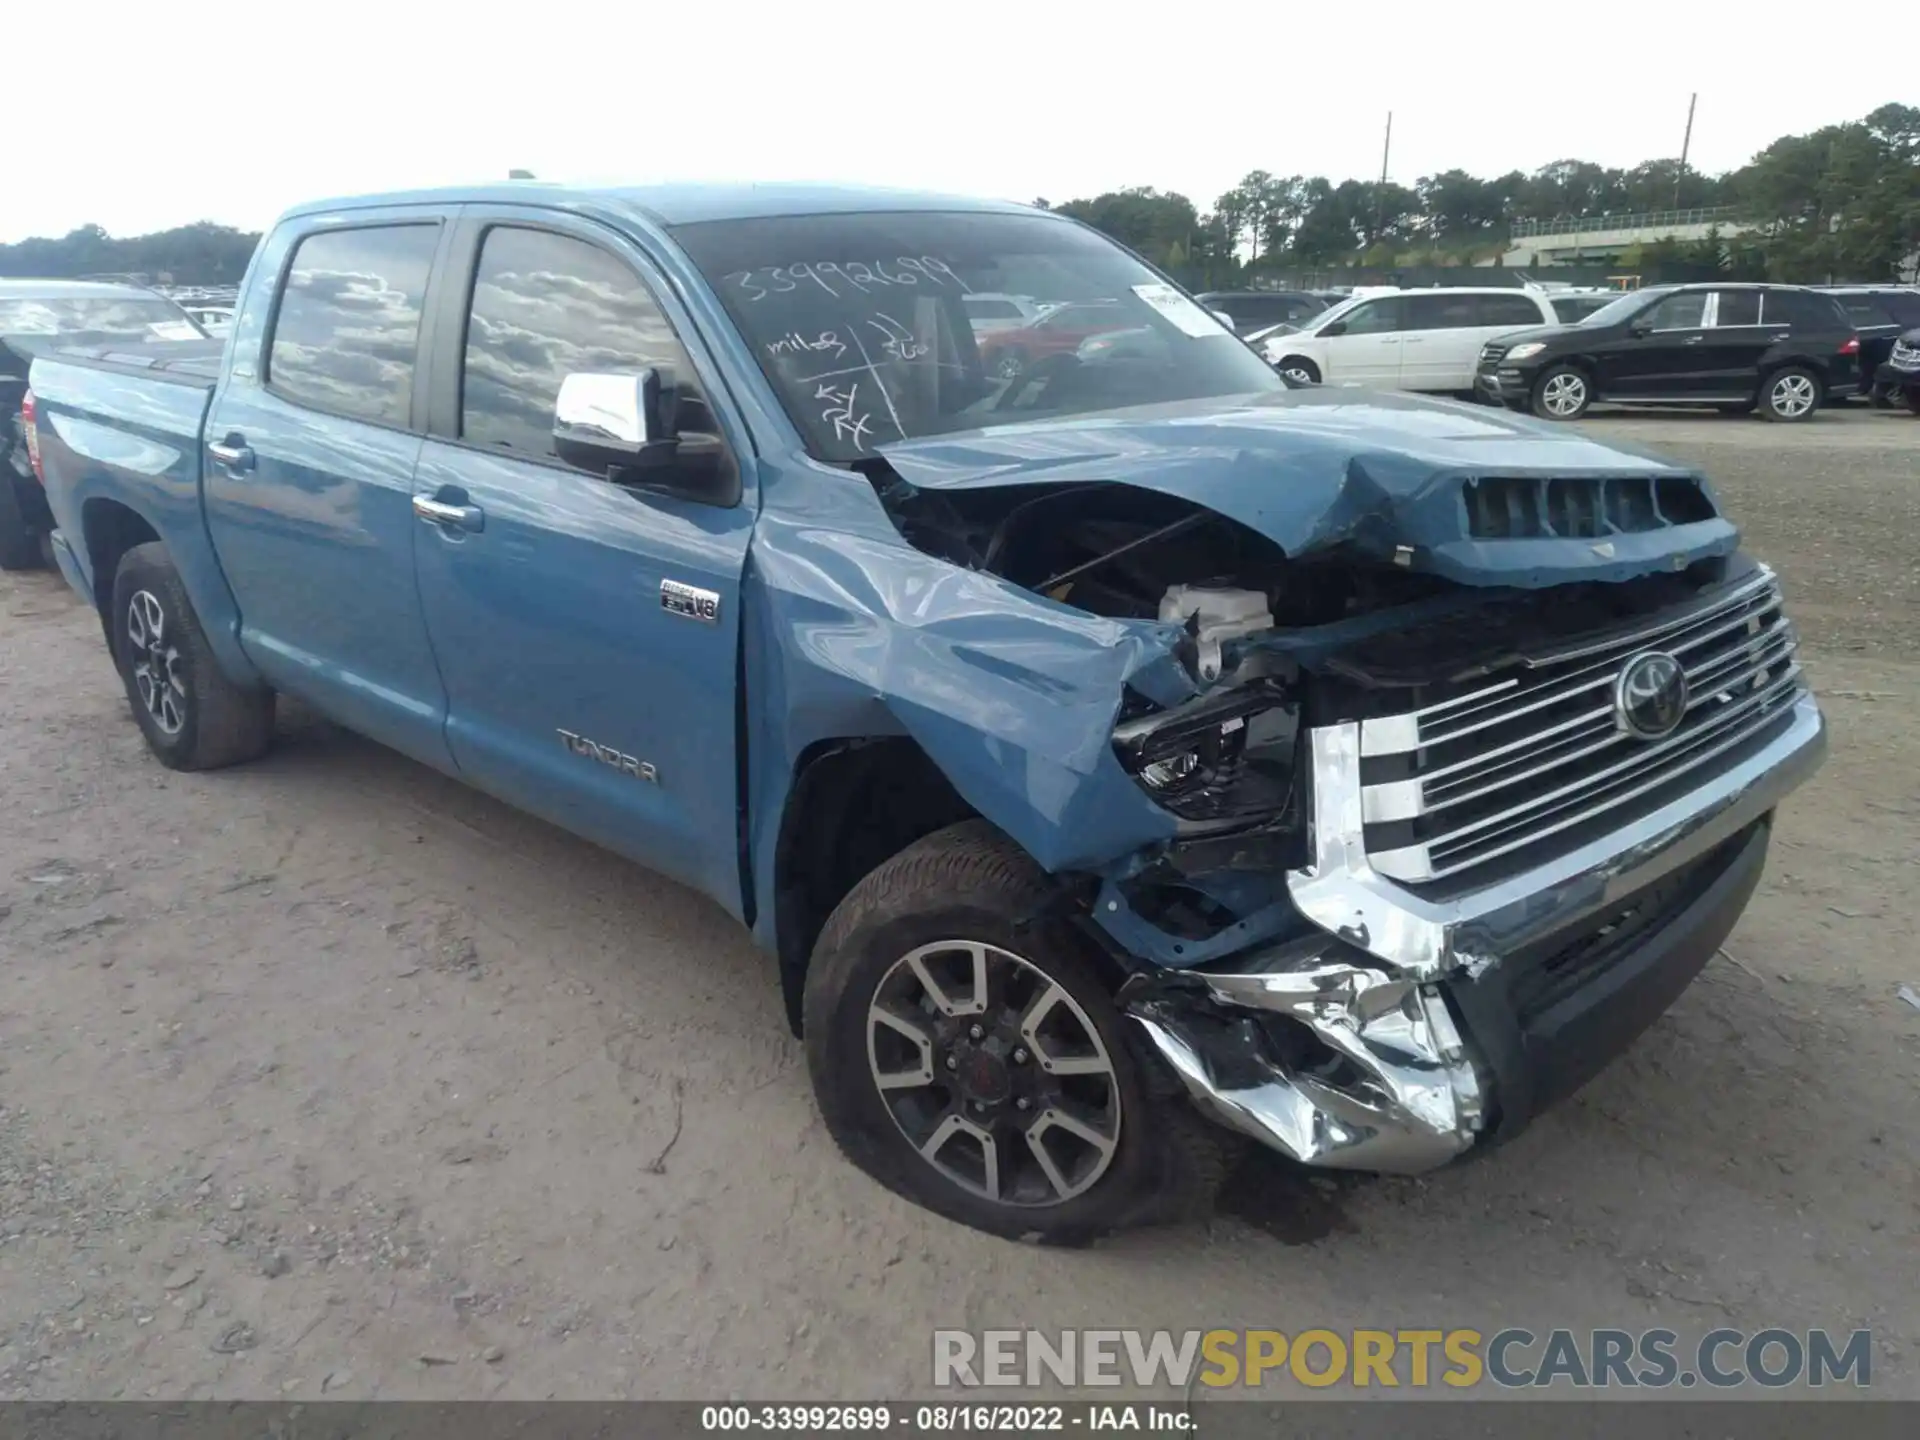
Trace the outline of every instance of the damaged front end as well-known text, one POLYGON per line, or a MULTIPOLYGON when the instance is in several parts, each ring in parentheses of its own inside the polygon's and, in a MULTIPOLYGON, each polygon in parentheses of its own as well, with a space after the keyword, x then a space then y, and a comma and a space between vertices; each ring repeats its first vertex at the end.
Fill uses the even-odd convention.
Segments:
MULTIPOLYGON (((1544 1105, 1578 1085, 1665 1010, 1731 929, 1764 864, 1772 808, 1819 765, 1826 739, 1771 572, 1744 558, 1705 481, 1671 466, 1447 406, 1292 395, 1290 408, 1002 432, 887 447, 865 471, 895 530, 946 576, 886 601, 895 625, 882 646, 850 642, 839 611, 815 627, 808 648, 897 659, 906 634, 925 663, 873 671, 875 692, 970 804, 1060 878, 1062 898, 1129 977, 1117 993, 1123 1012, 1204 1113, 1299 1162, 1343 1168, 1416 1173, 1516 1131, 1544 1105), (999 581, 1051 603, 1023 608, 991 599, 999 581), (932 690, 959 665, 975 688, 932 690)), ((795 529, 783 554, 811 543, 795 529)))

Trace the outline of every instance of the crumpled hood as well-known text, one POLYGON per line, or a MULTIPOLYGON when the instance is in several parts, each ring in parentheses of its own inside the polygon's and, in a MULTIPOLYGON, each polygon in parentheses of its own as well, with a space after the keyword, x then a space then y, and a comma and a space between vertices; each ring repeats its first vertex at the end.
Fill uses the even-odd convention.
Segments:
POLYGON ((1739 538, 1702 477, 1654 456, 1494 409, 1380 391, 1316 388, 1234 400, 1210 400, 906 441, 881 447, 879 452, 908 485, 929 491, 1118 482, 1172 495, 1211 509, 1264 535, 1294 559, 1343 545, 1384 560, 1467 584, 1532 588, 1577 581, 1627 579, 1735 552, 1739 538), (1656 480, 1698 496, 1678 524, 1649 502, 1656 480), (1545 480, 1607 482, 1549 491, 1545 480))

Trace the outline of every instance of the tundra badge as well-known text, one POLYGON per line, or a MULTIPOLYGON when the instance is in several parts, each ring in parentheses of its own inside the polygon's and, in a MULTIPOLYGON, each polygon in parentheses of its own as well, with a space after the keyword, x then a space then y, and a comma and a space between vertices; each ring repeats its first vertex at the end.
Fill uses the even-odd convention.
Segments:
POLYGON ((709 624, 718 624, 721 596, 716 592, 691 586, 669 579, 663 579, 660 586, 661 608, 668 613, 709 624))
POLYGON ((657 783, 657 771, 653 764, 610 748, 570 731, 561 729, 557 731, 566 748, 574 755, 596 760, 628 776, 649 783, 657 783))

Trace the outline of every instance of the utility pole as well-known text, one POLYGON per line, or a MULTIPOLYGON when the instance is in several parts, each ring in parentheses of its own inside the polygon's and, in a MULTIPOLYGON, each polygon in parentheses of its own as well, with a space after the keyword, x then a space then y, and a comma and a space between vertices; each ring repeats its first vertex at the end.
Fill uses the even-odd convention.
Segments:
POLYGON ((1676 174, 1674 193, 1674 208, 1679 210, 1681 187, 1687 165, 1691 135, 1697 102, 1697 91, 1691 95, 1683 142, 1683 146, 1676 174))
POLYGON ((1374 230, 1376 241, 1383 224, 1384 210, 1384 188, 1387 182, 1391 142, 1392 122, 1392 112, 1388 111, 1386 119, 1385 134, 1380 182, 1376 190, 1376 208, 1374 230))

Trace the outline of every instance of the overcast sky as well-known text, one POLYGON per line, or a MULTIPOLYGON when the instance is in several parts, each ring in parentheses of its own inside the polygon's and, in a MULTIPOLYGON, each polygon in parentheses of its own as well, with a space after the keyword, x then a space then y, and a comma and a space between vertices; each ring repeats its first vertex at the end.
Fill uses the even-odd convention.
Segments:
POLYGON ((1642 12, 1590 7, 1436 5, 1427 0, 1305 6, 1270 0, 1217 0, 1205 5, 1077 0, 839 0, 813 5, 786 0, 547 0, 453 4, 186 0, 130 5, 45 3, 45 28, 5 69, 9 177, 0 192, 0 241, 96 223, 125 236, 206 218, 255 229, 303 198, 503 177, 516 166, 549 180, 821 179, 923 187, 1018 200, 1061 200, 1140 183, 1184 192, 1203 208, 1247 171, 1376 177, 1387 110, 1394 112, 1390 177, 1403 183, 1454 166, 1487 176, 1571 156, 1619 166, 1679 153, 1690 91, 1701 92, 1690 160, 1709 172, 1740 165, 1777 136, 1856 117, 1915 88, 1900 42, 1835 26, 1758 24, 1755 11, 1684 2, 1642 12))

